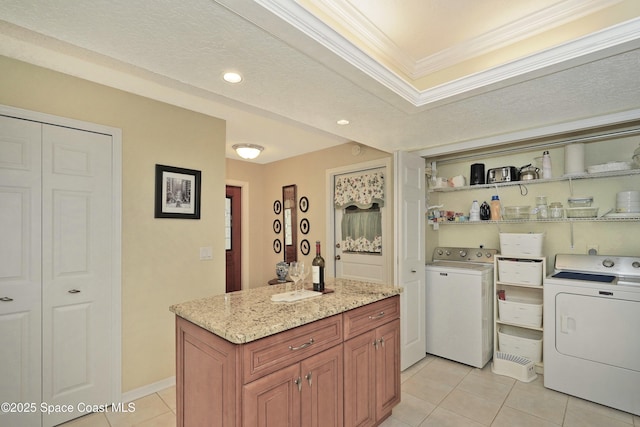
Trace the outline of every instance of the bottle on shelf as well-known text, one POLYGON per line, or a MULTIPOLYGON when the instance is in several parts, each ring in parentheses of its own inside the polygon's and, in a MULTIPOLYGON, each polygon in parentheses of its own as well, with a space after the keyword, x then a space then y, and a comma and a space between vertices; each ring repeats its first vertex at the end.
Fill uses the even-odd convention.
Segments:
POLYGON ((491 217, 490 215, 491 220, 497 221, 502 219, 501 209, 501 205, 500 200, 498 195, 494 195, 492 196, 491 205, 491 217))
POLYGON ((480 221, 480 206, 477 200, 474 200, 470 209, 470 221, 480 221))
POLYGON ((313 290, 321 292, 324 291, 324 278, 325 260, 321 257, 320 241, 316 241, 316 255, 312 262, 312 270, 313 290))
POLYGON ((491 210, 489 204, 485 201, 484 200, 482 204, 480 207, 480 219, 483 220, 490 220, 491 218, 491 210))
POLYGON ((543 172, 543 179, 548 179, 552 178, 551 160, 550 156, 549 151, 544 151, 542 160, 543 172))

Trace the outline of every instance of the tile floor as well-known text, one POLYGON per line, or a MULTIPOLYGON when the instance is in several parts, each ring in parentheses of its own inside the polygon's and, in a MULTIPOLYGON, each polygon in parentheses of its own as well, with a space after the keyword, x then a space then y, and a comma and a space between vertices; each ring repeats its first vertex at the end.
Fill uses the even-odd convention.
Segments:
MULTIPOLYGON (((489 363, 484 369, 478 369, 436 357, 429 356, 402 373, 402 402, 393 410, 393 415, 384 422, 381 427, 479 427, 483 426, 500 427, 627 427, 631 426, 640 427, 640 417, 599 405, 544 388, 541 377, 530 383, 523 383, 507 377, 492 374, 489 363)), ((135 412, 119 414, 115 413, 91 414, 67 423, 63 427, 110 427, 133 426, 175 427, 175 386, 162 391, 137 400, 135 412)))

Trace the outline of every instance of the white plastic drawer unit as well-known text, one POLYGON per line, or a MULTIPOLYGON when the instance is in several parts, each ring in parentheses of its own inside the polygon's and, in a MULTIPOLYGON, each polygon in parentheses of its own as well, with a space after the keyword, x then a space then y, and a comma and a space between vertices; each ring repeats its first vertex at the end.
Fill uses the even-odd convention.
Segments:
POLYGON ((513 258, 515 259, 498 259, 498 281, 503 282, 533 286, 541 286, 543 281, 543 264, 542 260, 530 260, 513 258))

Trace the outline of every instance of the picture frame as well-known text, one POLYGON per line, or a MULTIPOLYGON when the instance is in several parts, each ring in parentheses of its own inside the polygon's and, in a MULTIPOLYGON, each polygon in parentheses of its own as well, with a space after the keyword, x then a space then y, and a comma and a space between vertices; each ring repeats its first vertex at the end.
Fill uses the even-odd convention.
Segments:
POLYGON ((281 201, 277 200, 275 201, 274 202, 273 209, 275 214, 279 215, 281 213, 282 207, 281 201))
POLYGON ((164 165, 156 164, 155 169, 155 218, 200 219, 201 193, 201 171, 164 165))
POLYGON ((309 207, 309 202, 307 197, 305 196, 304 196, 300 199, 299 204, 299 205, 301 212, 305 213, 308 211, 309 207))
POLYGON ((309 222, 307 218, 303 218, 300 223, 300 230, 304 235, 308 234, 310 230, 310 226, 309 222))
POLYGON ((275 219, 273 223, 273 229, 276 234, 280 234, 281 230, 281 223, 279 219, 275 219))
POLYGON ((300 247, 302 255, 307 256, 310 252, 310 244, 308 240, 307 239, 303 239, 301 242, 300 247))

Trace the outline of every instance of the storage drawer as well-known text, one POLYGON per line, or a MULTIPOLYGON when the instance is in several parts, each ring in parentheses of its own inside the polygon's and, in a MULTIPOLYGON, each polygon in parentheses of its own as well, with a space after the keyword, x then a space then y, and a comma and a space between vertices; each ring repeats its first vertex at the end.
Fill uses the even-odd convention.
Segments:
POLYGON ((500 282, 504 282, 534 286, 541 286, 543 282, 543 262, 539 260, 499 259, 498 260, 498 279, 500 282))
POLYGON ((529 300, 514 298, 508 299, 506 300, 498 300, 498 315, 500 321, 538 328, 542 326, 542 318, 543 306, 542 302, 537 302, 533 300, 529 300))
POLYGON ((373 329, 392 320, 399 318, 400 316, 399 296, 394 296, 371 304, 348 311, 344 313, 344 339, 346 340, 365 332, 373 329))
POLYGON ((501 325, 498 331, 498 335, 499 351, 528 358, 534 362, 540 362, 542 359, 542 351, 543 335, 542 331, 536 331, 501 325))
POLYGON ((534 256, 538 257, 542 256, 543 252, 544 233, 499 233, 500 247, 500 251, 502 255, 516 257, 529 257, 534 256))
POLYGON ((330 317, 252 342, 243 345, 243 380, 245 384, 325 350, 343 342, 342 335, 343 330, 341 314, 330 317))

